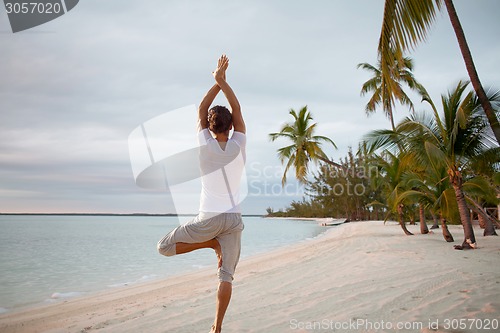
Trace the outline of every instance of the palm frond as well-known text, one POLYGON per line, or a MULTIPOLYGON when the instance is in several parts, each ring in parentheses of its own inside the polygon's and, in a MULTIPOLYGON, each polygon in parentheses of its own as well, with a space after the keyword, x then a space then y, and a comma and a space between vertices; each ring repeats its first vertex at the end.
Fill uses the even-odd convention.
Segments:
MULTIPOLYGON (((441 0, 386 0, 384 10, 382 27, 379 42, 378 50, 383 62, 390 68, 394 62, 394 57, 393 53, 398 50, 405 51, 413 48, 420 42, 426 40, 428 32, 436 17, 436 12, 441 9, 441 0)), ((402 58, 402 53, 398 57, 402 58)))
POLYGON ((368 63, 359 63, 357 66, 358 70, 359 68, 367 70, 375 74, 379 74, 380 72, 380 70, 374 66, 368 63))
POLYGON ((416 203, 424 201, 429 201, 428 195, 424 192, 415 190, 409 190, 405 191, 399 195, 398 200, 400 202, 414 202, 416 203))
POLYGON ((331 143, 336 150, 337 148, 337 147, 333 140, 325 136, 315 136, 314 135, 313 140, 317 142, 323 141, 324 142, 331 143))
POLYGON ((271 141, 275 141, 277 139, 282 137, 292 139, 295 137, 292 134, 280 132, 278 133, 271 133, 270 132, 269 137, 271 141))
POLYGON ((282 180, 282 187, 286 183, 288 170, 289 170, 292 165, 297 162, 296 161, 295 154, 292 154, 288 160, 287 165, 286 163, 285 169, 283 173, 282 180))
POLYGON ((481 197, 488 202, 493 204, 497 204, 498 200, 496 196, 496 192, 495 190, 488 180, 481 176, 477 176, 470 179, 463 183, 463 191, 470 195, 477 197, 481 197))
POLYGON ((448 187, 436 201, 435 207, 439 209, 444 217, 448 219, 453 219, 453 217, 457 215, 458 208, 454 190, 448 187))
POLYGON ((390 150, 397 146, 401 139, 398 133, 392 130, 375 130, 363 136, 363 144, 365 144, 367 149, 370 154, 374 152, 379 149, 388 149, 390 150))
POLYGON ((278 149, 278 157, 279 157, 281 162, 283 163, 286 159, 290 158, 290 157, 296 150, 296 148, 294 144, 278 149))
POLYGON ((427 141, 426 141, 424 145, 426 154, 427 154, 428 160, 432 167, 436 170, 443 166, 449 166, 449 162, 448 158, 444 152, 438 147, 432 143, 427 141))

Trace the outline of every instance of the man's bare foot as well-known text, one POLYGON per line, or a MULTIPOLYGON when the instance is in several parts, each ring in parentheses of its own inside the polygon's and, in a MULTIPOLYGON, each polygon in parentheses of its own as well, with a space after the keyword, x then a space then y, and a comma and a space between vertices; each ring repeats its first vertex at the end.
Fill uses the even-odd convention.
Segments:
POLYGON ((221 329, 216 329, 215 325, 212 325, 212 327, 210 333, 220 333, 221 331, 221 329))
POLYGON ((218 260, 218 267, 219 269, 222 265, 222 252, 220 244, 217 239, 213 239, 214 243, 214 246, 212 247, 214 250, 217 256, 218 260))

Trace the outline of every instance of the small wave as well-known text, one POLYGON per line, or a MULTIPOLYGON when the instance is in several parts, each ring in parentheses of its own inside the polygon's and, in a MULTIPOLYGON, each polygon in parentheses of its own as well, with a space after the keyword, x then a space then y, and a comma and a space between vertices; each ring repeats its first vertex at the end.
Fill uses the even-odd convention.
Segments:
POLYGON ((143 276, 139 279, 134 282, 135 283, 140 283, 149 281, 153 280, 157 278, 157 275, 155 274, 151 274, 153 275, 145 275, 143 276))
POLYGON ((314 236, 304 238, 304 239, 298 241, 299 243, 313 241, 311 240, 315 240, 322 237, 326 234, 327 231, 324 231, 314 236))
POLYGON ((6 313, 10 311, 6 308, 0 307, 0 314, 6 313))
POLYGON ((120 283, 108 285, 108 287, 113 288, 117 288, 127 286, 131 283, 127 282, 123 282, 125 283, 120 283))
POLYGON ((84 294, 81 292, 70 292, 62 293, 56 292, 51 295, 51 299, 63 299, 77 297, 81 296, 84 294))
POLYGON ((145 275, 138 279, 134 281, 129 282, 125 282, 109 285, 108 286, 108 287, 113 288, 122 287, 134 284, 150 281, 156 279, 158 276, 155 274, 151 274, 153 275, 145 275))

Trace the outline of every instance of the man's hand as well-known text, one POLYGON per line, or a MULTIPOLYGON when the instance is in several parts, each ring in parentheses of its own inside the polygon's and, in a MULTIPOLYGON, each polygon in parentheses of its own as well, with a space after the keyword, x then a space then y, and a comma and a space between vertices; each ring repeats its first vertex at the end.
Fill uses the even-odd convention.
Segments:
POLYGON ((222 55, 219 59, 218 62, 217 67, 213 73, 212 73, 217 83, 218 82, 225 81, 226 79, 226 74, 225 74, 229 64, 229 60, 226 55, 222 55))
POLYGON ((225 77, 226 69, 228 68, 229 60, 226 55, 223 55, 219 58, 216 70, 212 73, 216 81, 216 85, 221 89, 229 103, 232 115, 233 125, 234 131, 246 133, 246 129, 244 121, 241 112, 241 108, 238 100, 234 92, 230 86, 227 82, 225 77))

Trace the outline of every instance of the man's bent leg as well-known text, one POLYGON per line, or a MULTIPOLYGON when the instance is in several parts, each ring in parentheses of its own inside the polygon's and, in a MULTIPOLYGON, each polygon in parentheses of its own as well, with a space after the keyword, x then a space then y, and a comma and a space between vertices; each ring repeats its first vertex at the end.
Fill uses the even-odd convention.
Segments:
POLYGON ((205 242, 199 243, 184 243, 180 242, 175 244, 176 254, 182 254, 190 252, 199 249, 205 248, 209 248, 214 249, 218 259, 218 267, 220 268, 222 264, 222 254, 221 247, 217 239, 212 239, 210 240, 205 242))
POLYGON ((217 228, 211 228, 198 216, 191 221, 183 225, 179 226, 166 235, 158 242, 157 247, 160 254, 167 256, 172 256, 180 253, 177 250, 177 243, 198 244, 203 244, 191 249, 187 248, 183 253, 189 252, 198 248, 211 247, 203 243, 207 242, 214 238, 217 234, 217 228))
POLYGON ((211 333, 217 333, 221 332, 222 324, 223 320, 231 298, 232 290, 232 283, 225 281, 220 281, 217 294, 217 301, 215 318, 211 333))

